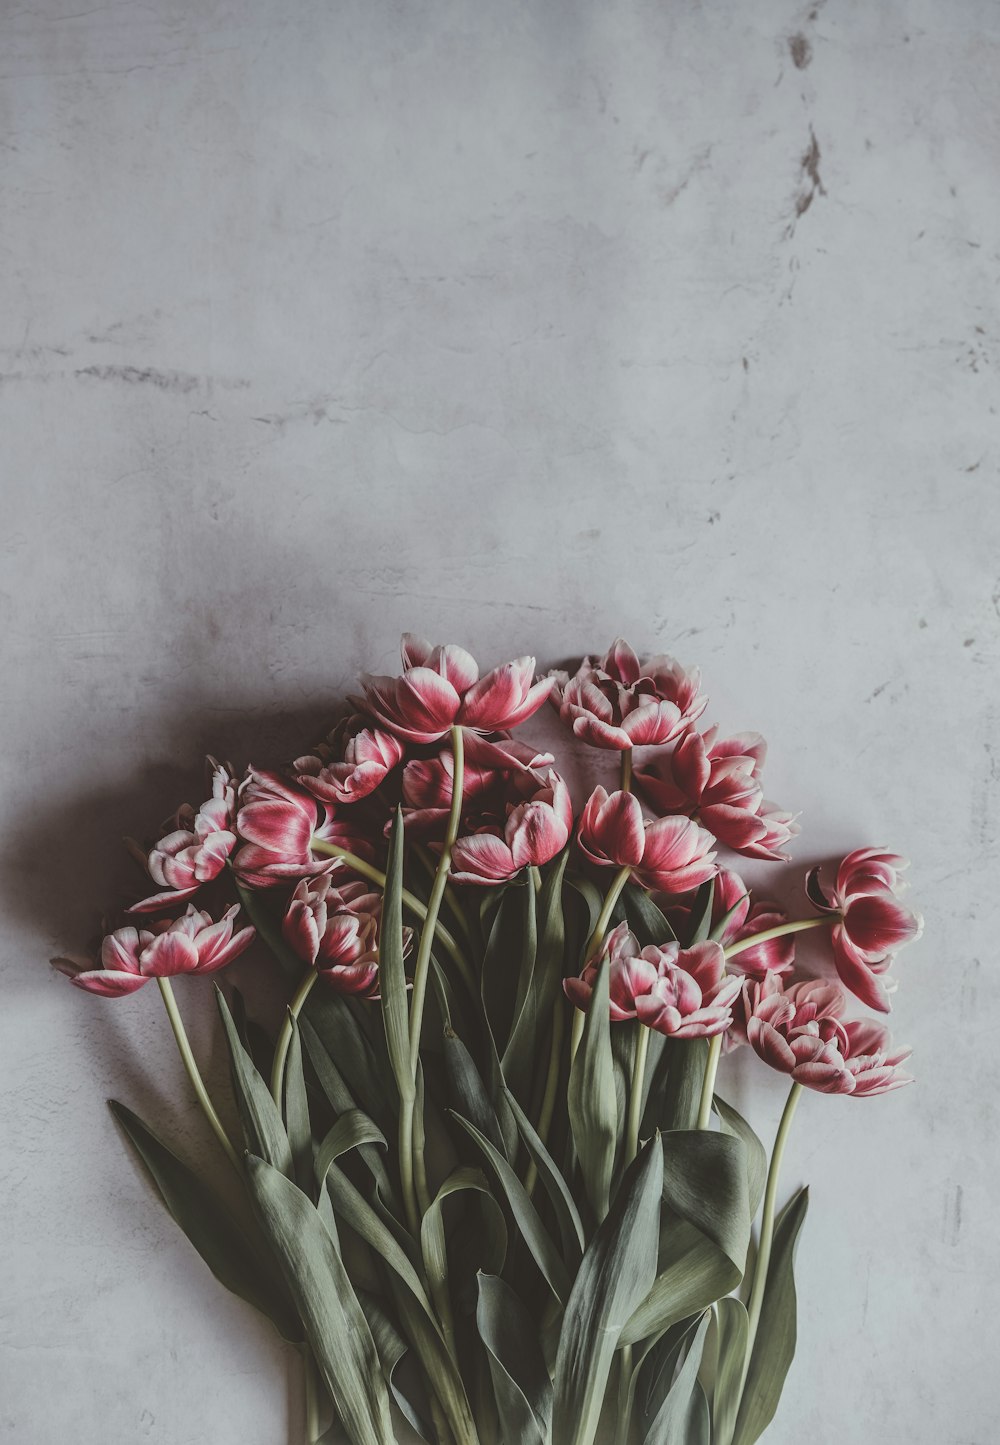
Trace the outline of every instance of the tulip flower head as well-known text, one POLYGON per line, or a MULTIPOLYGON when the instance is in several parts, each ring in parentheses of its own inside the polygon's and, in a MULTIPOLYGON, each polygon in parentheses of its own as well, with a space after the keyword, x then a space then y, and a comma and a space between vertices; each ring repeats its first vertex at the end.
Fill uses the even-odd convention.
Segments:
POLYGON ((384 729, 367 725, 362 717, 353 716, 345 728, 335 730, 330 739, 313 753, 300 756, 292 765, 296 782, 320 802, 333 806, 356 803, 373 793, 404 757, 404 747, 400 739, 384 729))
MULTIPOLYGON (((335 888, 329 874, 300 881, 295 889, 283 919, 282 934, 289 945, 303 961, 314 966, 322 979, 339 992, 371 998, 378 994, 378 931, 382 905, 381 896, 359 879, 335 888)), ((409 928, 404 933, 404 947, 408 945, 411 935, 409 928)))
POLYGON ((501 827, 485 827, 471 835, 459 836, 452 850, 452 875, 457 882, 493 885, 507 881, 527 866, 540 866, 550 861, 566 846, 573 827, 573 809, 567 784, 552 768, 546 768, 511 777, 505 820, 501 827))
POLYGON ((870 848, 855 850, 840 862, 833 889, 828 892, 821 885, 818 868, 811 870, 807 880, 807 893, 814 905, 823 912, 840 915, 830 932, 836 970, 845 986, 866 1005, 881 1012, 889 1012, 892 983, 886 976, 898 949, 919 937, 923 927, 922 918, 899 903, 900 875, 908 865, 906 859, 882 850, 870 848))
POLYGON ((312 852, 311 843, 314 837, 342 846, 367 858, 372 855, 371 844, 358 837, 356 828, 339 820, 332 805, 320 803, 310 794, 272 772, 251 769, 241 786, 236 825, 240 845, 233 858, 233 867, 243 882, 252 887, 265 888, 322 871, 331 872, 341 865, 334 859, 320 859, 312 852))
POLYGON ((643 665, 627 642, 619 637, 604 657, 595 662, 586 657, 572 678, 567 672, 553 672, 553 701, 563 722, 570 726, 577 737, 595 747, 623 751, 637 746, 662 745, 678 737, 702 714, 708 700, 699 693, 700 675, 696 670, 687 672, 671 659, 657 656, 643 665))
POLYGON ((845 996, 838 986, 808 979, 786 988, 781 978, 771 973, 763 982, 746 985, 746 1037, 753 1050, 772 1067, 791 1076, 796 1082, 821 1092, 850 1094, 860 1097, 889 1092, 913 1081, 898 1067, 910 1056, 910 1049, 895 1049, 888 1031, 875 1021, 843 1019, 845 996))
POLYGON ((476 660, 464 649, 453 644, 435 647, 409 633, 403 635, 401 650, 404 671, 400 677, 370 676, 364 686, 367 708, 378 724, 399 738, 419 745, 439 741, 454 725, 489 734, 514 727, 538 711, 552 690, 551 678, 535 682, 535 658, 526 656, 501 665, 481 678, 476 660))
POLYGON ((132 926, 120 928, 104 938, 100 947, 100 968, 94 968, 94 961, 70 957, 54 959, 53 966, 79 988, 104 997, 121 997, 134 992, 154 977, 170 977, 181 974, 208 974, 223 968, 245 950, 255 938, 255 929, 248 927, 234 933, 234 920, 240 905, 232 905, 216 923, 208 913, 189 905, 185 914, 172 922, 162 921, 151 929, 138 929, 132 926))
POLYGON ((644 821, 639 800, 632 794, 619 791, 610 794, 600 785, 592 793, 580 816, 578 835, 580 848, 589 859, 599 866, 630 867, 635 879, 648 889, 677 894, 688 892, 714 876, 716 869, 713 836, 688 818, 680 816, 644 821))
POLYGON ((133 847, 154 881, 163 890, 143 899, 128 910, 133 913, 156 912, 189 898, 222 871, 237 842, 235 823, 237 800, 237 784, 228 767, 210 758, 212 797, 195 811, 188 805, 181 806, 173 820, 173 827, 145 856, 138 847, 133 847))

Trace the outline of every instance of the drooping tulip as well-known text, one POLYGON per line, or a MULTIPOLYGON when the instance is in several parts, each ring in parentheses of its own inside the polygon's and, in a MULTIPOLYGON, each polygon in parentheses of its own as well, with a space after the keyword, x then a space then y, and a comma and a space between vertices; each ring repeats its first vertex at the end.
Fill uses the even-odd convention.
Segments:
POLYGON ((378 928, 381 915, 381 896, 362 881, 353 880, 337 888, 328 874, 300 881, 293 894, 282 922, 282 934, 289 945, 303 961, 314 966, 321 977, 338 992, 373 998, 378 991, 378 928))
POLYGON ((848 1094, 860 1097, 884 1093, 913 1082, 899 1067, 909 1056, 911 1050, 894 1048, 888 1031, 873 1020, 844 1020, 844 995, 837 986, 810 979, 785 988, 782 979, 772 974, 758 984, 747 984, 746 1035, 751 1048, 770 1066, 791 1076, 796 1082, 821 1092, 848 1094))
POLYGON ((513 796, 524 794, 523 801, 509 801, 507 815, 500 831, 487 828, 458 838, 452 850, 452 875, 457 882, 495 884, 507 881, 527 866, 542 866, 560 853, 568 841, 573 825, 572 803, 566 783, 552 768, 517 777, 518 787, 513 796))
POLYGON ((140 914, 156 912, 192 897, 203 885, 219 875, 236 845, 235 819, 237 802, 237 784, 228 767, 210 758, 212 796, 195 811, 189 804, 181 807, 173 820, 174 826, 145 856, 135 845, 130 845, 142 860, 154 882, 163 890, 145 898, 131 907, 128 912, 140 914))
POLYGON ((298 784, 319 801, 331 805, 356 803, 373 793, 404 757, 404 747, 399 739, 384 729, 365 725, 363 718, 351 718, 347 727, 335 730, 330 742, 314 752, 297 758, 292 766, 298 784))
POLYGON ((233 867, 243 882, 252 887, 264 888, 321 871, 333 871, 339 866, 336 860, 317 857, 311 847, 311 840, 315 837, 344 847, 368 859, 372 853, 371 846, 350 823, 339 819, 330 805, 320 803, 312 796, 273 772, 252 769, 240 789, 240 802, 236 823, 240 845, 233 858, 233 867))
POLYGON ((610 794, 600 785, 592 793, 580 816, 578 838, 581 849, 593 862, 601 866, 630 867, 637 881, 647 888, 679 895, 695 888, 715 875, 714 837, 687 817, 675 816, 644 822, 639 801, 632 793, 618 792, 610 794))
POLYGON ((882 850, 869 848, 853 851, 840 862, 833 889, 828 892, 821 885, 818 868, 811 870, 807 880, 807 892, 813 904, 823 912, 839 915, 830 933, 836 969, 844 985, 864 1003, 880 1012, 889 1012, 891 983, 886 975, 899 948, 921 936, 923 919, 899 902, 896 892, 908 860, 882 850))
POLYGON ((185 914, 172 922, 161 922, 152 929, 120 928, 104 938, 100 947, 100 969, 93 966, 95 961, 68 957, 53 960, 53 966, 68 977, 77 987, 104 997, 121 997, 133 992, 155 977, 170 977, 182 974, 207 974, 223 968, 245 950, 253 940, 256 931, 250 926, 234 933, 234 920, 240 905, 232 905, 216 923, 208 913, 189 905, 185 914))

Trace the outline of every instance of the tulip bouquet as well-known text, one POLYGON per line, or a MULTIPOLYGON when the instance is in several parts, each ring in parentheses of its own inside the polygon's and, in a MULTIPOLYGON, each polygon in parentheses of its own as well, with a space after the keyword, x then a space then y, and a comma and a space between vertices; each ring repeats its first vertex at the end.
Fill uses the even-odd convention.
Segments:
POLYGON ((909 1083, 901 1050, 874 1015, 889 1011, 892 957, 921 927, 898 897, 903 859, 873 847, 851 852, 826 882, 815 869, 806 882, 810 916, 791 919, 780 904, 756 896, 719 855, 780 862, 799 824, 762 796, 763 739, 698 727, 707 704, 698 674, 661 655, 644 662, 620 639, 602 659, 538 679, 530 656, 481 673, 466 650, 405 636, 400 677, 370 677, 322 745, 277 770, 211 764, 210 800, 181 810, 151 848, 132 847, 155 886, 101 942, 98 958, 54 960, 79 989, 117 999, 155 979, 195 1095, 239 1184, 225 1199, 122 1104, 111 1107, 172 1215, 220 1281, 268 1317, 305 1358, 305 1440, 390 1445, 400 1424, 440 1445, 753 1445, 772 1421, 796 1342, 793 1257, 808 1202, 803 1188, 778 1209, 780 1161, 802 1090, 870 1097, 909 1083), (171 986, 174 975, 217 973, 258 939, 288 994, 286 1014, 269 1030, 231 984, 214 992, 229 1055, 238 1137, 205 1088, 171 986), (742 1045, 791 1085, 771 1153, 715 1086, 721 1055, 742 1045), (549 700, 577 740, 607 757, 614 791, 598 785, 577 813, 555 758, 515 734, 549 700), (811 929, 822 944, 808 974, 795 959, 796 936, 811 929))

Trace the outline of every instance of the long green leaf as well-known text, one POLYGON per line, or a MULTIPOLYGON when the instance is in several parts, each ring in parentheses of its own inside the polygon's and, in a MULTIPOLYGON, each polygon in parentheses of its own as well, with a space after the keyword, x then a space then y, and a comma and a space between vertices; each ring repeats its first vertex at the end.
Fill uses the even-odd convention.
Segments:
POLYGON ((587 1197, 598 1220, 602 1220, 608 1211, 618 1133, 618 1104, 610 1030, 609 993, 609 966, 606 957, 600 964, 587 1010, 582 1038, 570 1071, 568 1094, 568 1106, 572 1132, 587 1197))
POLYGON ((321 1189, 324 1185, 330 1166, 346 1152, 364 1145, 377 1145, 387 1148, 385 1137, 374 1122, 359 1110, 350 1110, 339 1118, 325 1136, 316 1153, 315 1166, 316 1181, 321 1189))
POLYGON ((740 1387, 748 1340, 748 1319, 746 1307, 736 1297, 726 1297, 717 1302, 718 1360, 711 1406, 713 1439, 720 1445, 729 1445, 734 1431, 740 1400, 740 1387))
POLYGON ((215 1193, 154 1134, 135 1113, 113 1099, 108 1105, 148 1170, 165 1207, 221 1284, 269 1318, 284 1338, 297 1344, 303 1337, 302 1327, 283 1281, 263 1252, 264 1242, 256 1249, 242 1228, 215 1193))
POLYGON ((797 1311, 794 1278, 794 1258, 799 1235, 808 1207, 808 1189, 804 1188, 796 1193, 778 1217, 775 1226, 770 1262, 757 1332, 732 1445, 753 1445, 773 1419, 795 1350, 797 1337, 797 1311))
POLYGON ((744 1147, 740 1139, 705 1130, 679 1131, 663 1136, 664 1165, 663 1180, 664 1205, 655 1283, 623 1330, 621 1344, 631 1344, 662 1331, 728 1293, 740 1282, 745 1268, 750 1229, 744 1147))
MULTIPOLYGON (((536 901, 533 887, 527 890, 531 900, 528 911, 533 916, 537 905, 537 938, 533 961, 519 1005, 509 1041, 502 1058, 503 1073, 509 1089, 524 1100, 529 1096, 534 1075, 539 1065, 540 1043, 560 989, 564 966, 565 944, 565 925, 562 896, 563 882, 568 854, 568 847, 552 865, 536 901)), ((525 957, 530 957, 530 944, 526 939, 525 957)), ((544 1068, 548 1061, 542 1058, 541 1064, 544 1068)))
POLYGON ((562 1259, 521 1181, 506 1159, 485 1136, 468 1121, 453 1112, 453 1116, 479 1146, 497 1177, 518 1227, 534 1259, 558 1301, 564 1304, 570 1295, 570 1280, 562 1259))
POLYGON ((420 1239, 424 1270, 432 1289, 437 1286, 445 1290, 449 1288, 447 1244, 443 1208, 446 1199, 467 1191, 478 1193, 484 1202, 490 1222, 485 1231, 487 1257, 484 1261, 490 1273, 498 1273, 503 1270, 507 1251, 507 1231, 502 1211, 491 1192, 485 1177, 479 1169, 459 1167, 449 1175, 430 1204, 421 1222, 420 1239))
POLYGON ((229 1049, 233 1084, 248 1148, 289 1177, 292 1172, 292 1154, 281 1116, 266 1084, 240 1040, 233 1019, 221 990, 216 985, 215 994, 229 1049))
POLYGON ((585 1246, 585 1236, 581 1218, 569 1186, 529 1120, 512 1095, 508 1092, 507 1099, 525 1145, 552 1203, 560 1228, 564 1254, 571 1269, 576 1269, 585 1246))
POLYGON ((726 1101, 715 1095, 714 1104, 723 1131, 742 1140, 746 1153, 748 1188, 748 1205, 751 1221, 756 1215, 764 1192, 768 1167, 767 1151, 748 1122, 726 1101))
POLYGON ((449 1096, 456 1112, 471 1122, 500 1150, 507 1152, 500 1123, 481 1075, 470 1052, 452 1028, 445 1028, 443 1040, 443 1052, 449 1096))
POLYGON ((639 885, 630 883, 626 887, 622 895, 629 927, 643 946, 651 944, 660 947, 667 942, 677 941, 675 933, 662 911, 654 904, 648 892, 639 885))
POLYGON ((710 1318, 704 1316, 696 1328, 683 1364, 656 1413, 645 1435, 644 1445, 671 1445, 675 1440, 686 1445, 707 1445, 709 1424, 707 1404, 697 1378, 710 1318))
POLYGON ((410 1055, 408 1004, 404 962, 404 943, 402 913, 402 889, 403 829, 402 811, 398 807, 392 827, 386 873, 386 882, 379 931, 379 978, 382 1013, 389 1059, 400 1097, 409 1099, 414 1093, 414 1070, 410 1055))
POLYGON ((338 1252, 313 1205, 299 1189, 266 1161, 251 1155, 248 1160, 248 1176, 258 1212, 282 1263, 286 1279, 306 1327, 308 1339, 351 1445, 394 1445, 389 1397, 372 1334, 338 1252))
POLYGON ((335 1211, 376 1253, 384 1262, 404 1283, 429 1319, 436 1324, 435 1317, 423 1283, 402 1241, 405 1236, 400 1226, 391 1218, 379 1213, 376 1208, 369 1204, 336 1163, 330 1163, 325 1174, 326 1186, 335 1211))
MULTIPOLYGON (((321 1039, 307 1019, 300 1019, 301 1036, 311 1065, 322 1090, 335 1113, 339 1116, 358 1109, 355 1099, 321 1039)), ((390 1178, 381 1154, 372 1144, 358 1144, 358 1153, 373 1177, 380 1196, 391 1208, 395 1206, 390 1178)))
POLYGON ((663 1174, 663 1151, 658 1137, 649 1141, 624 1177, 607 1218, 601 1223, 585 1254, 573 1286, 563 1322, 556 1361, 552 1445, 592 1445, 598 1428, 602 1403, 618 1340, 624 1325, 649 1292, 654 1280, 663 1174))
POLYGON ((419 1375, 407 1381, 402 1378, 411 1354, 410 1348, 383 1307, 382 1302, 370 1293, 359 1289, 358 1298, 372 1333, 384 1376, 397 1405, 412 1428, 425 1441, 431 1441, 430 1415, 419 1375))
POLYGON ((552 1407, 552 1388, 534 1321, 519 1297, 507 1283, 492 1274, 480 1273, 476 1321, 480 1337, 485 1347, 504 1439, 518 1445, 546 1445, 548 1425, 552 1407))
POLYGON ((291 1018, 292 1035, 285 1065, 283 1094, 285 1125, 293 1162, 295 1180, 302 1189, 308 1192, 312 1184, 312 1132, 303 1066, 301 1041, 297 1021, 291 1018))
POLYGON ((378 1040, 380 1048, 376 1049, 364 1026, 365 1010, 369 1011, 372 1023, 382 1031, 381 1017, 374 1003, 355 1000, 327 988, 313 988, 299 1019, 305 1047, 315 1066, 306 1031, 307 1025, 312 1029, 327 1056, 333 1060, 352 1097, 351 1107, 360 1107, 382 1127, 384 1132, 390 1132, 398 1112, 398 1104, 391 1068, 387 1067, 387 1054, 384 1037, 378 1040))

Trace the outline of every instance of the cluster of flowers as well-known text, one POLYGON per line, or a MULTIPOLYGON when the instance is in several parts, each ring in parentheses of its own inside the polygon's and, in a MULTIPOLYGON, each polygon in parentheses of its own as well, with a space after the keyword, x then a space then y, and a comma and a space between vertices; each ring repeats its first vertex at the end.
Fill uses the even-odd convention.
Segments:
MULTIPOLYGON (((337 990, 373 998, 378 988, 377 945, 381 895, 373 885, 393 813, 402 807, 407 840, 440 853, 450 833, 457 766, 461 766, 460 807, 450 853, 453 882, 493 887, 554 859, 574 837, 582 861, 598 869, 615 869, 618 889, 631 879, 662 897, 663 912, 682 938, 694 891, 714 878, 710 939, 685 948, 672 941, 642 948, 624 924, 602 938, 580 977, 564 984, 571 1002, 585 1008, 601 960, 608 959, 613 1020, 632 1019, 677 1038, 725 1036, 727 1044, 746 1041, 765 1061, 814 1089, 860 1095, 880 1093, 909 1081, 898 1069, 905 1056, 878 1022, 847 1019, 847 991, 878 1012, 890 1010, 888 970, 897 949, 920 934, 920 919, 898 900, 901 858, 875 849, 856 850, 843 860, 828 891, 814 871, 806 889, 818 917, 792 922, 777 905, 752 899, 740 876, 717 861, 720 846, 750 859, 784 860, 787 842, 800 831, 793 815, 765 800, 760 780, 766 747, 757 733, 722 738, 717 727, 696 728, 707 705, 698 674, 661 655, 643 663, 621 638, 598 662, 586 658, 576 673, 535 678, 535 658, 522 657, 481 676, 475 660, 460 646, 432 646, 408 634, 403 639, 401 677, 368 677, 351 711, 321 746, 280 772, 249 768, 243 777, 211 759, 212 797, 197 810, 182 808, 166 834, 141 857, 158 890, 131 907, 134 916, 156 915, 185 902, 229 867, 245 889, 289 889, 281 926, 287 944, 337 990), (513 730, 548 701, 583 743, 622 754, 619 790, 594 789, 577 816, 553 755, 511 738, 513 730), (794 976, 794 934, 828 922, 831 957, 842 984, 794 976), (643 765, 632 769, 635 748, 643 749, 643 765)), ((254 929, 234 930, 235 907, 217 923, 190 903, 184 916, 143 929, 122 927, 103 940, 99 968, 75 958, 56 961, 79 987, 108 997, 129 994, 152 977, 220 969, 250 944, 254 929)))

